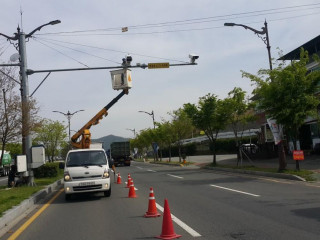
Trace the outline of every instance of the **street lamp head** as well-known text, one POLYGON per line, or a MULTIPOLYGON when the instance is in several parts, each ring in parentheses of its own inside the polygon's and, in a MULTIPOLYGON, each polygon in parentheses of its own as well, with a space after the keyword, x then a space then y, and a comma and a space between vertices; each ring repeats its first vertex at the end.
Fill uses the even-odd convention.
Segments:
POLYGON ((55 20, 48 23, 51 25, 53 25, 61 23, 61 21, 59 20, 55 20))
POLYGON ((235 23, 224 23, 224 26, 235 26, 235 23))

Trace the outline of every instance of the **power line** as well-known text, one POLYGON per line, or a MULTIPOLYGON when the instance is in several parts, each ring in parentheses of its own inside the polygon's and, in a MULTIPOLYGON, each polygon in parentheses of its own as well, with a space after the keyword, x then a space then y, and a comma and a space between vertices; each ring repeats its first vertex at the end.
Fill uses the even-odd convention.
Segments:
MULTIPOLYGON (((99 56, 86 52, 72 48, 66 46, 60 45, 62 44, 53 43, 49 41, 44 40, 46 39, 42 39, 40 40, 45 41, 51 44, 65 48, 78 52, 82 53, 98 58, 109 61, 110 62, 117 63, 115 64, 120 64, 122 63, 118 62, 105 58, 99 56)), ((35 39, 39 39, 34 37, 33 37, 35 39)))
POLYGON ((159 57, 147 55, 140 54, 129 51, 123 51, 111 49, 99 47, 82 44, 75 43, 63 41, 60 41, 58 40, 38 37, 36 38, 44 41, 48 41, 64 43, 74 45, 86 47, 91 48, 108 51, 120 53, 128 54, 128 53, 136 56, 140 56, 145 57, 157 59, 166 60, 178 62, 184 63, 187 61, 184 61, 173 59, 159 57))
POLYGON ((48 44, 43 43, 40 41, 36 39, 34 40, 45 46, 63 55, 64 56, 73 60, 84 66, 89 68, 89 66, 83 63, 72 57, 67 55, 56 49, 52 47, 47 45, 48 44))
MULTIPOLYGON (((231 18, 228 17, 235 17, 233 19, 238 18, 243 15, 248 15, 242 17, 251 17, 265 15, 284 13, 292 12, 297 11, 313 10, 320 7, 314 7, 320 4, 319 2, 314 4, 309 4, 293 6, 263 10, 252 11, 232 14, 221 15, 209 17, 181 20, 166 22, 158 23, 154 23, 128 26, 128 28, 133 29, 145 28, 164 27, 180 25, 186 25, 203 23, 208 22, 227 20, 231 18), (305 9, 294 9, 296 8, 305 8, 305 9), (279 10, 287 10, 283 12, 279 10), (258 12, 260 14, 254 14, 258 12), (288 10, 285 9, 292 9, 288 10), (310 7, 306 8, 305 7, 310 7)), ((121 29, 121 27, 111 27, 113 28, 100 29, 84 30, 64 32, 49 33, 37 34, 38 36, 43 35, 69 34, 76 33, 94 32, 105 31, 113 31, 121 29)), ((120 35, 122 34, 117 34, 120 35)), ((78 36, 80 35, 75 35, 78 36)))

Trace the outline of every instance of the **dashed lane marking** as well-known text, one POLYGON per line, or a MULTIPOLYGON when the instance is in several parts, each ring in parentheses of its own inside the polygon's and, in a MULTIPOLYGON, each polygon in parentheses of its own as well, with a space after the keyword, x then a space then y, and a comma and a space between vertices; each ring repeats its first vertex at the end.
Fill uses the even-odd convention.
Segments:
POLYGON ((181 179, 183 179, 183 177, 170 174, 166 174, 169 176, 181 179))
MULTIPOLYGON (((171 215, 172 221, 173 221, 187 232, 192 236, 195 237, 201 237, 201 235, 185 223, 183 222, 175 216, 172 213, 171 215)), ((156 202, 156 207, 160 210, 158 211, 164 212, 164 208, 160 205, 157 203, 156 202)))
POLYGON ((258 195, 250 193, 237 190, 229 188, 223 187, 217 185, 213 185, 211 184, 210 186, 226 190, 235 192, 248 195, 256 197, 260 197, 260 195, 258 195))
POLYGON ((153 172, 157 172, 157 171, 149 169, 146 171, 153 172))

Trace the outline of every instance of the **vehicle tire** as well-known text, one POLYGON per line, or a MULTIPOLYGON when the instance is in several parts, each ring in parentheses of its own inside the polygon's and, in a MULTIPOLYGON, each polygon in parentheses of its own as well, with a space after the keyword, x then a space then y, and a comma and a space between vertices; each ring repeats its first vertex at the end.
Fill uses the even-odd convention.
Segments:
POLYGON ((106 197, 110 197, 111 195, 111 187, 110 185, 110 189, 106 191, 104 191, 104 196, 106 197))
POLYGON ((70 194, 65 194, 65 200, 67 201, 71 200, 71 196, 73 195, 70 194))

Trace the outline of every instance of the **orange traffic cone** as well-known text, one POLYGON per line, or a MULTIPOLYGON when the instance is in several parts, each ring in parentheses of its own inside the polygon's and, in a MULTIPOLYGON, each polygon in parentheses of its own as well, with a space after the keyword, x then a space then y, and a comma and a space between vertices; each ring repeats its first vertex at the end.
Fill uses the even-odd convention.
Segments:
POLYGON ((182 236, 177 234, 174 231, 171 215, 167 199, 165 199, 164 207, 163 220, 162 227, 162 231, 161 235, 156 237, 156 238, 163 239, 172 239, 179 238, 182 236))
POLYGON ((120 173, 118 173, 117 182, 117 184, 122 184, 120 173))
POLYGON ((135 190, 134 185, 132 180, 130 181, 131 183, 131 185, 130 185, 128 197, 131 198, 136 198, 137 196, 135 192, 135 190))
POLYGON ((129 173, 128 176, 127 184, 126 188, 130 188, 132 178, 131 180, 131 177, 129 173))
POLYGON ((149 197, 149 201, 148 210, 144 216, 145 217, 157 217, 161 216, 161 214, 157 212, 157 211, 155 198, 152 186, 150 189, 149 197))

